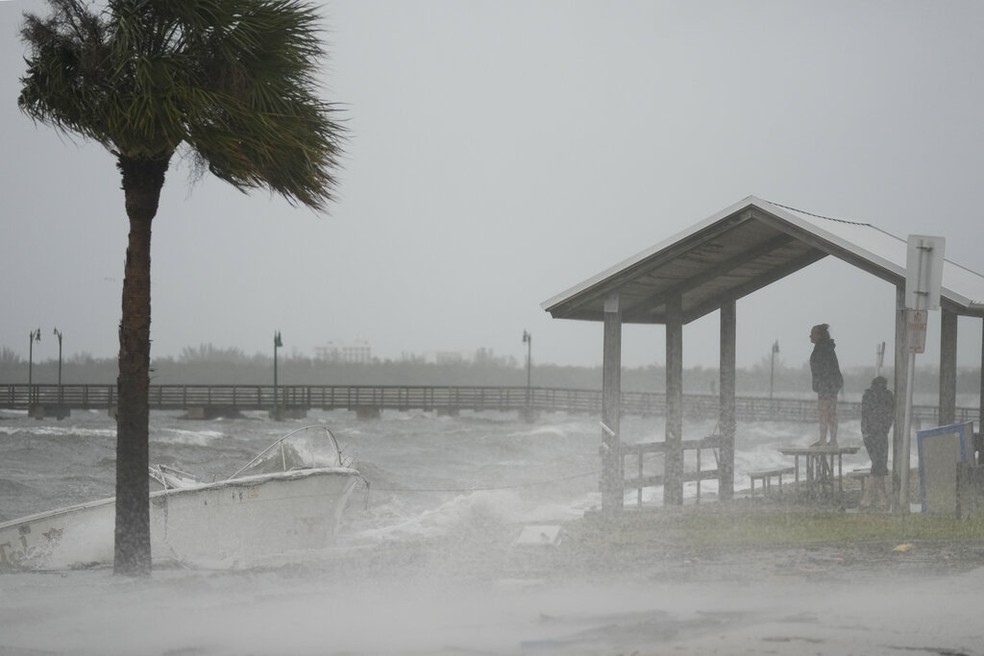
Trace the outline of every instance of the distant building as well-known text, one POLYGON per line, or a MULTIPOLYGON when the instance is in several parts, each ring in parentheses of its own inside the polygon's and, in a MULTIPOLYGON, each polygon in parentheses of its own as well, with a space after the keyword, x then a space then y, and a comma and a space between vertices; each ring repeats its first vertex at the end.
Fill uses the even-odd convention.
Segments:
POLYGON ((435 351, 427 352, 423 357, 423 361, 429 364, 443 365, 458 364, 503 365, 508 364, 508 359, 496 357, 491 349, 481 348, 473 352, 453 351, 435 351))
POLYGON ((314 349, 316 359, 333 362, 356 363, 364 364, 372 362, 372 348, 367 340, 360 339, 347 343, 330 342, 324 346, 319 346, 314 349))
POLYGON ((481 348, 471 352, 446 350, 430 351, 420 354, 405 352, 401 353, 401 360, 405 362, 413 362, 437 365, 451 365, 470 364, 500 366, 516 366, 515 358, 509 357, 497 357, 491 349, 481 348))
POLYGON ((470 361, 472 359, 461 352, 451 351, 439 351, 428 353, 427 361, 438 365, 451 364, 458 364, 470 361))

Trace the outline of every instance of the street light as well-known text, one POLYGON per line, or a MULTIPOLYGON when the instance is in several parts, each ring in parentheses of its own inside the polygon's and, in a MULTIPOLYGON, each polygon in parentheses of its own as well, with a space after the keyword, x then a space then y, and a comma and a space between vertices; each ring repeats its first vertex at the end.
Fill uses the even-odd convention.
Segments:
POLYGON ((35 341, 40 342, 40 328, 30 331, 29 352, 29 378, 28 382, 29 386, 29 399, 28 401, 29 413, 34 403, 33 380, 33 345, 35 341))
POLYGON ((770 401, 773 400, 774 388, 774 378, 775 360, 776 354, 780 352, 778 340, 776 340, 772 346, 771 355, 770 389, 770 401))
POLYGON ((277 349, 283 345, 280 331, 276 331, 274 337, 274 418, 279 420, 281 416, 279 403, 278 384, 278 370, 277 349))
POLYGON ((527 344, 527 373, 526 400, 527 412, 529 412, 531 404, 531 358, 532 336, 528 331, 524 330, 522 338, 523 343, 527 344))
POLYGON ((62 378, 62 343, 63 337, 62 332, 55 327, 53 333, 58 338, 58 408, 57 415, 60 420, 63 416, 63 411, 62 407, 63 403, 62 378))

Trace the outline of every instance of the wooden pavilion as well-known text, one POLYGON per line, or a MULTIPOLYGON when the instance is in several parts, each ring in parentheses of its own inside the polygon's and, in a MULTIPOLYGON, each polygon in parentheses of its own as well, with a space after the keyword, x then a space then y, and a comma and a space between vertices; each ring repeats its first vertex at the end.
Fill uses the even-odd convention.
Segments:
MULTIPOLYGON (((626 323, 666 325, 666 424, 663 484, 665 504, 682 504, 684 475, 682 422, 683 326, 715 310, 720 312, 719 420, 720 446, 718 466, 719 496, 730 500, 734 491, 736 336, 736 301, 830 255, 896 286, 894 391, 900 400, 907 391, 905 300, 907 241, 870 224, 826 218, 750 196, 665 241, 650 248, 541 303, 554 318, 603 321, 602 511, 620 510, 624 493, 619 418, 622 325, 626 323)), ((956 405, 957 317, 962 316, 984 318, 984 277, 948 260, 944 261, 941 298, 939 424, 953 423, 956 405)), ((893 442, 893 479, 898 487, 904 404, 898 403, 893 442)), ((984 365, 982 369, 981 405, 984 409, 984 365)))

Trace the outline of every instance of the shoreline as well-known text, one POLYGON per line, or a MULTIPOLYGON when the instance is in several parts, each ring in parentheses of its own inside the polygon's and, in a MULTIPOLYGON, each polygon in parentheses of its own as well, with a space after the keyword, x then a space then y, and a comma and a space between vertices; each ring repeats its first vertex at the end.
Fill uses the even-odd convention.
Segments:
POLYGON ((470 653, 492 656, 660 656, 692 653, 724 656, 891 655, 913 651, 957 655, 979 653, 978 606, 984 579, 984 522, 908 521, 905 529, 897 516, 871 517, 791 503, 783 504, 741 498, 729 503, 654 509, 609 517, 593 514, 561 523, 559 543, 525 548, 512 543, 517 526, 501 523, 408 544, 387 543, 334 553, 309 563, 240 571, 162 569, 147 581, 115 578, 109 570, 10 574, 0 577, 5 592, 0 607, 0 653, 193 653, 210 656, 235 654, 375 654, 399 656, 449 656, 470 653), (910 540, 835 537, 837 532, 872 518, 899 527, 910 540), (912 537, 941 526, 948 530, 973 529, 960 539, 912 537), (778 525, 788 534, 783 540, 764 528, 778 525))
POLYGON ((703 504, 699 507, 626 512, 621 517, 587 516, 564 527, 566 535, 558 550, 568 552, 569 563, 582 570, 619 571, 618 560, 635 563, 634 569, 645 570, 647 576, 676 580, 762 580, 776 575, 810 577, 819 572, 851 582, 857 574, 931 576, 957 574, 984 566, 984 518, 959 519, 946 517, 915 515, 903 516, 886 513, 855 513, 798 505, 763 506, 752 500, 736 500, 723 504, 703 504))

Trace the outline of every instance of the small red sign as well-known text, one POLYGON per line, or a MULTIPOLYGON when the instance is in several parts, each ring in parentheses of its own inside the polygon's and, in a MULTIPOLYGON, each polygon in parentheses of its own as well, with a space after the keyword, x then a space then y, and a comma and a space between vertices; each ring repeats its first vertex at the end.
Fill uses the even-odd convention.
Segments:
POLYGON ((920 353, 924 352, 927 328, 927 310, 918 310, 906 309, 906 348, 908 352, 920 353))

